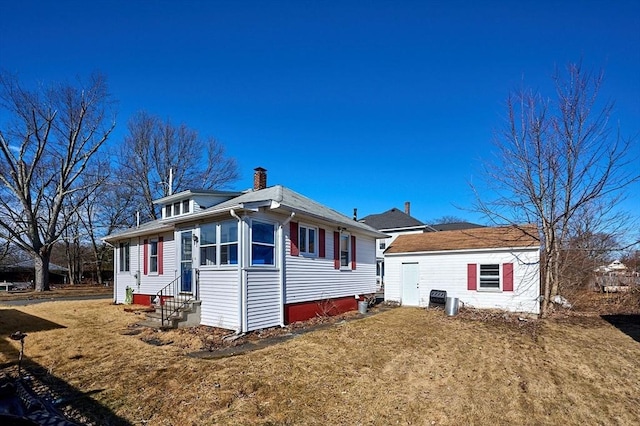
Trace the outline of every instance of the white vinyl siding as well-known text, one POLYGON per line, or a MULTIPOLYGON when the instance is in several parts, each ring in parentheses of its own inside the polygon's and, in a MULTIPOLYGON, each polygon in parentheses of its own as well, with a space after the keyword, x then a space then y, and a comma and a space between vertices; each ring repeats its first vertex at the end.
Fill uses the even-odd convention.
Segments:
POLYGON ((420 266, 419 278, 420 292, 420 306, 428 306, 430 291, 434 289, 447 291, 447 297, 457 297, 464 305, 479 308, 493 308, 516 312, 539 313, 539 251, 536 249, 513 252, 498 249, 494 250, 466 251, 444 253, 397 254, 385 256, 385 301, 402 302, 401 263, 418 262, 420 266), (467 290, 467 264, 490 265, 501 265, 505 263, 513 263, 514 271, 514 291, 485 291, 467 290))
POLYGON ((173 233, 166 233, 158 235, 163 237, 163 274, 160 275, 156 273, 147 275, 143 274, 143 262, 147 261, 144 257, 144 237, 137 238, 130 240, 130 273, 117 274, 117 281, 114 289, 115 303, 124 303, 126 287, 129 286, 134 290, 134 294, 139 294, 154 295, 161 289, 175 279, 177 275, 175 252, 176 248, 173 233), (139 277, 139 287, 136 278, 136 273, 139 277))
POLYGON ((200 285, 199 289, 202 302, 201 309, 201 324, 209 326, 235 330, 240 329, 239 316, 239 276, 237 268, 233 268, 228 270, 201 270, 200 275, 200 285))
POLYGON ((268 270, 259 270, 252 269, 245 271, 247 283, 247 331, 276 326, 280 325, 280 298, 279 271, 274 269, 268 270))
POLYGON ((287 237, 285 278, 286 282, 285 303, 287 304, 341 297, 369 294, 376 292, 376 280, 375 239, 354 233, 356 237, 356 260, 357 268, 353 270, 341 270, 335 269, 333 255, 334 251, 333 236, 333 229, 325 227, 325 258, 316 257, 290 256, 290 250, 289 229, 286 229, 287 237))

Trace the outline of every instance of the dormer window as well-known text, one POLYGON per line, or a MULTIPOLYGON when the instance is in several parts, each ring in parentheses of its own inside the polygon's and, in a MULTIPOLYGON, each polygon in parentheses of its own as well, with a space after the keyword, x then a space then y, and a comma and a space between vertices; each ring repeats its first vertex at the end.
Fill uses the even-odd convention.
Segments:
POLYGON ((185 214, 190 213, 192 209, 191 206, 191 202, 190 198, 185 200, 179 201, 172 203, 166 204, 163 211, 164 213, 164 218, 168 218, 185 214))

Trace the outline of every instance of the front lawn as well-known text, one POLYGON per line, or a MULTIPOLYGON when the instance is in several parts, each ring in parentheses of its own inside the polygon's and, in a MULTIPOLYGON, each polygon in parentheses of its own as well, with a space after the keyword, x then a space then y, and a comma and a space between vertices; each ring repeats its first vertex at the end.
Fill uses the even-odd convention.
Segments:
MULTIPOLYGON (((52 382, 61 381, 86 395, 74 401, 81 411, 89 398, 106 409, 93 416, 95 423, 169 425, 236 424, 414 424, 440 425, 483 424, 634 424, 640 423, 640 337, 596 315, 571 316, 547 321, 519 321, 516 316, 505 322, 499 315, 480 319, 465 315, 449 318, 441 312, 414 308, 396 308, 367 318, 339 323, 254 352, 213 361, 184 356, 202 347, 202 338, 194 333, 171 331, 158 336, 160 342, 174 342, 160 346, 146 343, 141 335, 130 335, 130 325, 141 319, 140 315, 105 301, 51 302, 19 308, 0 308, 0 335, 5 336, 18 329, 28 332, 24 349, 29 362, 49 375, 52 382)), ((9 365, 17 361, 19 345, 5 337, 0 340, 0 364, 9 365)), ((638 322, 638 316, 629 315, 621 321, 638 322)))

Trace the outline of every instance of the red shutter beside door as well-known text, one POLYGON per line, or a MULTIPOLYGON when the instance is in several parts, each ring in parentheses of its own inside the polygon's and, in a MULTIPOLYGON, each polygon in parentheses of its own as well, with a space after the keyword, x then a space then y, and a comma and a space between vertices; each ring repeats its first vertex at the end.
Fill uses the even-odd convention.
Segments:
POLYGON ((148 240, 144 238, 143 243, 143 274, 146 275, 148 274, 148 240))
POLYGON ((356 237, 352 235, 351 238, 351 269, 354 270, 356 269, 356 237))
POLYGON ((339 232, 335 231, 334 232, 334 268, 336 269, 340 269, 340 236, 339 232))
POLYGON ((503 291, 513 291, 514 287, 513 264, 511 263, 504 263, 503 266, 503 291))
POLYGON ((468 290, 477 290, 477 265, 475 264, 468 264, 467 267, 468 276, 467 285, 468 290))
POLYGON ((290 240, 291 248, 290 246, 291 256, 299 256, 298 237, 299 237, 298 232, 298 223, 294 221, 290 222, 290 240))
POLYGON ((321 228, 319 230, 319 257, 321 258, 325 258, 326 256, 326 252, 325 245, 326 241, 325 240, 326 238, 325 233, 325 229, 321 228))
POLYGON ((159 237, 158 240, 157 251, 158 249, 158 274, 161 275, 163 274, 163 237, 159 237))

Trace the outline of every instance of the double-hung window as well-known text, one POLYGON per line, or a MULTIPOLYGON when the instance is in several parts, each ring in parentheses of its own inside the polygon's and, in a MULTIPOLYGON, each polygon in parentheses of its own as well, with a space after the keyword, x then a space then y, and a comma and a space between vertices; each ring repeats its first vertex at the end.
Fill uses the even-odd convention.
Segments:
POLYGON ((238 264, 238 222, 235 220, 220 222, 220 265, 234 265, 238 264))
POLYGON ((345 268, 349 267, 349 263, 351 258, 351 252, 350 235, 346 233, 341 233, 339 242, 340 246, 340 264, 341 268, 345 268))
POLYGON ((119 245, 119 271, 124 272, 130 272, 130 242, 120 242, 119 245))
POLYGON ((479 271, 479 288, 481 289, 500 290, 500 264, 481 264, 479 271))
POLYGON ((299 228, 299 240, 298 242, 300 253, 307 255, 313 256, 317 256, 317 237, 316 239, 317 232, 317 228, 300 225, 299 228))
POLYGON ((151 239, 149 242, 149 269, 150 273, 158 273, 158 239, 151 239))
POLYGON ((271 223, 253 220, 251 224, 251 265, 275 265, 275 225, 271 223))
POLYGON ((205 266, 217 265, 217 249, 216 244, 217 240, 216 236, 217 232, 217 223, 211 223, 200 226, 200 265, 205 266))

